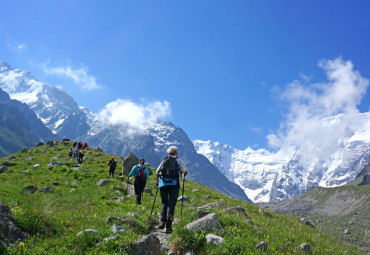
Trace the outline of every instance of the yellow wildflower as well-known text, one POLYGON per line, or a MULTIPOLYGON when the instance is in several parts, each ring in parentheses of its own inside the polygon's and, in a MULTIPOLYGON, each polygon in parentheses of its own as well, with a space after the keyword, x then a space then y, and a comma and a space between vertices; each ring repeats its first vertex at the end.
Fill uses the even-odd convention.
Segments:
POLYGON ((94 217, 96 217, 96 214, 94 214, 94 217))

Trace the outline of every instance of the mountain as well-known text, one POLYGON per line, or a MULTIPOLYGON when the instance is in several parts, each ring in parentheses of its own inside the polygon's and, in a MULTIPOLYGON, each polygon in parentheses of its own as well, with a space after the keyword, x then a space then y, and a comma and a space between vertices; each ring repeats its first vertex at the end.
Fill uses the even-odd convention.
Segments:
POLYGON ((0 88, 0 158, 23 149, 33 146, 40 141, 44 142, 58 138, 50 131, 27 105, 15 100, 11 100, 8 94, 0 88))
POLYGON ((197 152, 204 155, 231 181, 237 183, 254 202, 272 202, 295 197, 315 186, 330 187, 340 186, 354 179, 370 160, 370 133, 369 129, 370 113, 358 113, 355 118, 343 114, 323 119, 321 123, 323 132, 330 133, 342 128, 345 135, 337 138, 334 146, 320 145, 318 153, 307 151, 300 148, 287 155, 279 151, 275 153, 263 149, 255 150, 248 148, 243 151, 235 149, 228 145, 224 145, 217 142, 197 140, 193 141, 197 152), (357 130, 348 127, 356 123, 357 130))
POLYGON ((88 109, 78 106, 74 99, 61 89, 56 87, 52 88, 34 79, 30 72, 18 69, 12 69, 6 62, 0 62, 0 88, 8 92, 11 97, 27 104, 41 119, 50 130, 62 138, 69 138, 73 140, 80 140, 88 143, 90 146, 102 148, 106 152, 125 156, 131 151, 140 158, 144 158, 154 166, 158 165, 166 152, 167 147, 171 145, 178 145, 180 156, 189 170, 189 179, 205 185, 230 196, 241 199, 246 201, 250 201, 241 188, 220 174, 218 169, 211 164, 207 158, 201 155, 197 154, 192 143, 184 131, 180 128, 170 123, 158 121, 149 125, 143 131, 131 133, 124 130, 132 128, 124 125, 110 125, 100 120, 96 114, 91 113, 88 109))

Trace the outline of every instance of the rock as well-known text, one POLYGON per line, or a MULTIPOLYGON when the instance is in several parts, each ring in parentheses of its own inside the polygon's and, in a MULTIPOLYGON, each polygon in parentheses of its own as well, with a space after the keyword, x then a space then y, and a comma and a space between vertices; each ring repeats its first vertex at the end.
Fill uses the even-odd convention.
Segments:
POLYGON ((235 207, 233 207, 227 208, 225 210, 225 212, 230 214, 233 213, 242 214, 240 215, 246 216, 246 213, 244 208, 239 206, 235 207))
POLYGON ((181 196, 176 200, 178 201, 182 201, 183 200, 189 202, 189 198, 185 195, 181 196))
POLYGON ((9 168, 5 165, 0 165, 0 174, 5 173, 8 169, 9 168))
POLYGON ((261 242, 257 243, 255 247, 258 249, 263 250, 261 251, 266 251, 268 246, 266 242, 264 241, 259 241, 261 242))
POLYGON ((63 138, 62 142, 63 140, 63 142, 70 141, 70 140, 71 139, 63 138))
POLYGON ((145 192, 151 195, 152 197, 153 195, 152 190, 149 188, 145 188, 144 191, 145 192))
POLYGON ((127 190, 127 194, 125 195, 130 196, 135 194, 134 188, 134 185, 130 184, 128 184, 124 183, 123 185, 125 190, 127 190))
POLYGON ((193 189, 192 192, 198 192, 200 190, 196 189, 193 189))
POLYGON ((105 179, 101 179, 95 184, 98 186, 103 186, 111 182, 109 181, 111 180, 105 179))
POLYGON ((209 244, 222 245, 225 241, 225 239, 219 236, 213 235, 214 234, 209 234, 206 236, 207 244, 209 244))
POLYGON ((116 217, 110 217, 106 218, 106 223, 108 224, 118 221, 116 222, 121 222, 122 220, 120 218, 116 217))
POLYGON ((117 187, 113 186, 111 186, 110 189, 114 191, 118 191, 122 193, 125 193, 125 190, 122 188, 117 187))
POLYGON ((262 216, 271 217, 273 216, 268 212, 264 210, 261 208, 259 208, 259 212, 262 216))
POLYGON ((346 234, 351 234, 349 230, 347 229, 345 229, 344 232, 346 234))
POLYGON ((300 243, 299 250, 305 253, 312 254, 311 246, 310 245, 306 243, 302 243, 301 245, 300 243))
POLYGON ((59 159, 60 158, 64 156, 59 155, 51 158, 50 157, 50 161, 54 161, 59 159))
POLYGON ((40 164, 35 164, 34 166, 33 164, 33 169, 40 167, 40 164))
POLYGON ((98 147, 94 150, 98 152, 103 152, 103 150, 99 147, 98 147))
POLYGON ((138 164, 139 159, 138 159, 131 151, 123 161, 122 166, 122 174, 126 176, 128 175, 134 166, 138 164))
POLYGON ((364 175, 363 178, 362 182, 359 184, 357 185, 369 185, 370 183, 370 177, 368 173, 364 175))
POLYGON ((40 191, 44 193, 53 193, 54 191, 51 187, 47 186, 43 187, 40 191))
POLYGON ((19 239, 22 239, 23 235, 23 233, 19 227, 17 226, 16 221, 13 217, 10 210, 8 206, 4 204, 0 201, 0 240, 5 240, 13 242, 19 239))
POLYGON ((306 219, 305 218, 301 218, 301 222, 306 225, 311 227, 315 228, 315 225, 306 219))
POLYGON ((100 235, 100 234, 97 230, 91 229, 87 229, 83 231, 82 231, 77 234, 77 237, 82 236, 85 234, 88 234, 86 233, 94 235, 95 237, 99 237, 100 235))
POLYGON ((73 189, 70 190, 70 193, 75 191, 74 187, 73 189))
POLYGON ((60 166, 64 165, 64 163, 59 161, 55 161, 51 162, 48 166, 54 168, 52 167, 60 166))
POLYGON ((59 186, 61 184, 58 182, 53 182, 52 184, 55 186, 59 186))
POLYGON ((209 211, 206 209, 200 209, 198 208, 197 212, 198 218, 201 218, 209 214, 209 211))
POLYGON ((39 188, 35 185, 32 185, 28 186, 22 189, 29 192, 32 194, 34 194, 38 189, 39 188))
POLYGON ((33 157, 28 157, 24 160, 27 161, 32 161, 33 159, 33 157))
POLYGON ((24 149, 20 152, 24 153, 28 152, 28 149, 24 149))
POLYGON ((215 228, 217 229, 221 227, 220 221, 215 213, 211 213, 197 220, 186 225, 185 228, 192 232, 210 231, 215 228))
POLYGON ((55 144, 54 141, 49 141, 45 144, 49 147, 55 146, 53 145, 55 144))
POLYGON ((131 217, 138 218, 137 215, 136 215, 132 212, 128 212, 126 215, 126 216, 131 217))
POLYGON ((9 162, 11 161, 8 159, 6 160, 1 164, 6 166, 9 167, 16 166, 17 164, 13 162, 9 162))
POLYGON ((39 142, 36 146, 36 147, 43 146, 45 144, 43 142, 39 142))
POLYGON ((155 235, 151 234, 148 235, 143 237, 139 239, 134 247, 133 246, 132 253, 134 255, 160 255, 161 253, 161 248, 160 241, 155 235))
POLYGON ((121 233, 125 232, 125 229, 118 225, 113 224, 115 225, 112 226, 112 230, 113 234, 121 233))
POLYGON ((349 225, 353 225, 354 223, 354 221, 349 221, 348 223, 349 225))

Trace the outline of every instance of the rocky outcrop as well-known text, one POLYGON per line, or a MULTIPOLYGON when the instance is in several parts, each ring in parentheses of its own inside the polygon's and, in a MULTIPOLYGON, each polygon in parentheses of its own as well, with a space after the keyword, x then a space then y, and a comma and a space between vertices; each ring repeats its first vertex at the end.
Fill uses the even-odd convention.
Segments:
POLYGON ((23 233, 19 227, 17 226, 16 221, 13 217, 9 208, 9 207, 0 201, 0 241, 13 241, 18 240, 18 239, 23 237, 23 233))
POLYGON ((138 240, 132 251, 132 255, 160 255, 161 253, 161 248, 160 241, 155 235, 151 234, 148 235, 143 237, 138 240))
POLYGON ((139 160, 131 151, 123 161, 122 166, 122 174, 126 176, 130 173, 133 167, 138 164, 139 160))
POLYGON ((220 221, 215 213, 211 213, 195 221, 190 223, 185 226, 186 229, 192 232, 211 231, 214 229, 217 229, 221 227, 220 221))

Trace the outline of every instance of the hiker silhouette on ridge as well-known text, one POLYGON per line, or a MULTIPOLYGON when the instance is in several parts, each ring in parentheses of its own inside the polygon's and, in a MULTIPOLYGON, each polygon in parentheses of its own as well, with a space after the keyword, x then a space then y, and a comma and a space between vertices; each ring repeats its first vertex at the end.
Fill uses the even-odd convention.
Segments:
POLYGON ((128 178, 134 176, 134 187, 136 198, 136 204, 140 205, 141 203, 141 196, 145 188, 146 184, 146 182, 149 178, 149 173, 148 169, 144 166, 145 161, 146 160, 143 159, 139 160, 139 164, 134 166, 128 176, 128 178))
POLYGON ((187 171, 183 164, 178 159, 178 152, 176 146, 172 146, 167 149, 168 156, 165 157, 159 166, 156 171, 156 185, 160 189, 160 193, 162 202, 161 209, 161 217, 159 227, 160 229, 164 229, 166 226, 166 233, 172 233, 172 224, 174 217, 175 209, 179 193, 180 187, 180 181, 179 179, 182 173, 185 177, 187 175, 187 171))

